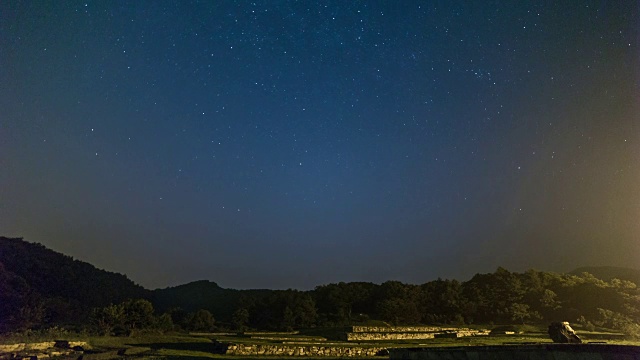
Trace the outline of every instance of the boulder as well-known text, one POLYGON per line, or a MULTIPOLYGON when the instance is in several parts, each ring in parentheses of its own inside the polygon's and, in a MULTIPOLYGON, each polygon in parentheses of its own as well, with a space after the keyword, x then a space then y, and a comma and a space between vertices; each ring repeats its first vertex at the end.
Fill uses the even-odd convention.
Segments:
POLYGON ((550 337, 554 343, 571 343, 578 344, 583 342, 580 338, 570 326, 568 322, 554 322, 549 325, 548 332, 550 337))

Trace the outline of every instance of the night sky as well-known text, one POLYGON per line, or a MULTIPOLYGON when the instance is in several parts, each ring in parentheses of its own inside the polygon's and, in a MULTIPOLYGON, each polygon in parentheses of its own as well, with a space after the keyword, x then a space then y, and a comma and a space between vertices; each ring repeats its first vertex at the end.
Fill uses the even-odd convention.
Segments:
POLYGON ((629 1, 270 1, 127 1, 0 1, 0 235, 21 237, 111 271, 123 273, 148 289, 207 279, 229 288, 309 289, 328 282, 397 280, 420 284, 439 277, 465 280, 478 272, 493 272, 499 265, 516 272, 531 268, 561 272, 585 265, 640 266, 640 2, 629 1))

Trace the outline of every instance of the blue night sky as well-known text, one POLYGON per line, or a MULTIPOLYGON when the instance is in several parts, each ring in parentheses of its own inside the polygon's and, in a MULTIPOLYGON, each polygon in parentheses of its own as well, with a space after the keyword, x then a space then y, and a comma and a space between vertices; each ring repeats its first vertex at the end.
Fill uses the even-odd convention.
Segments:
POLYGON ((108 270, 124 273, 148 289, 208 279, 230 288, 309 288, 330 282, 353 281, 425 283, 438 277, 466 280, 476 272, 491 272, 499 265, 518 272, 529 268, 564 272, 583 265, 640 266, 640 3, 636 1, 202 1, 91 1, 11 1, 0 2, 0 235, 23 237, 108 270))

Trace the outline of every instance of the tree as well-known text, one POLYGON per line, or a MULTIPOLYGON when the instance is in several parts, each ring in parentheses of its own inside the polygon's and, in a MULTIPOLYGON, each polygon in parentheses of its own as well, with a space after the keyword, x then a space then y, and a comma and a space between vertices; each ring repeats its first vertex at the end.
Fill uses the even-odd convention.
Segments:
POLYGON ((521 321, 524 325, 525 319, 531 318, 531 315, 529 311, 529 305, 520 303, 514 303, 509 307, 509 311, 511 314, 511 319, 515 321, 521 321))
POLYGON ((380 285, 376 295, 377 302, 376 309, 379 316, 384 320, 397 325, 404 324, 419 324, 423 315, 419 309, 422 302, 422 289, 415 285, 409 285, 396 281, 388 281, 380 285))
POLYGON ((463 291, 462 284, 455 280, 447 280, 437 279, 421 286, 423 297, 422 310, 424 314, 424 321, 428 323, 464 323, 464 318, 462 314, 463 309, 467 308, 468 312, 467 316, 473 316, 473 311, 469 310, 468 303, 463 295, 463 291))
POLYGON ((341 282, 337 284, 330 284, 316 287, 314 294, 316 303, 321 312, 327 315, 332 321, 334 325, 342 325, 351 324, 353 317, 353 313, 357 314, 362 313, 373 312, 375 307, 372 303, 372 295, 373 291, 377 286, 370 283, 359 282, 347 283, 341 282))
POLYGON ((188 326, 189 329, 195 331, 212 331, 214 328, 215 320, 212 314, 208 310, 200 309, 194 313, 189 317, 188 326))
POLYGON ((141 329, 150 327, 154 321, 154 315, 153 317, 154 309, 152 303, 144 299, 138 299, 134 300, 127 300, 122 304, 124 315, 124 325, 130 330, 141 329))
POLYGON ((293 311, 287 306, 286 306, 283 311, 283 315, 282 324, 283 325, 285 330, 288 331, 292 331, 295 325, 296 319, 296 318, 293 311))
POLYGON ((169 309, 166 313, 170 315, 172 323, 177 326, 178 326, 183 329, 186 329, 189 315, 186 311, 179 307, 174 307, 169 309))
POLYGON ((310 327, 315 325, 317 320, 317 311, 315 302, 309 294, 295 291, 287 306, 291 308, 294 316, 294 325, 300 327, 310 327))
POLYGON ((399 297, 393 297, 395 298, 386 299, 378 303, 378 313, 382 320, 389 322, 395 325, 411 325, 420 323, 421 315, 416 305, 417 304, 410 299, 399 297))
POLYGON ((162 332, 165 332, 170 331, 174 329, 174 326, 172 318, 170 313, 164 313, 156 319, 155 325, 154 327, 158 330, 162 332))
POLYGON ((501 267, 499 267, 493 274, 477 274, 470 280, 464 284, 464 294, 467 299, 474 302, 473 313, 475 321, 484 322, 501 321, 503 322, 512 320, 511 318, 510 305, 517 303, 522 303, 524 295, 526 291, 517 275, 501 267))
POLYGON ((249 311, 245 308, 239 308, 237 309, 236 309, 232 316, 232 323, 235 329, 239 331, 244 331, 247 329, 247 325, 249 321, 250 315, 249 311))
POLYGON ((90 321, 99 333, 103 335, 111 335, 116 327, 124 325, 124 309, 122 304, 111 304, 102 308, 94 308, 90 317, 90 321))
POLYGON ((557 299, 557 294, 553 291, 549 289, 545 289, 540 298, 540 304, 545 308, 556 310, 560 308, 560 303, 557 299))
POLYGON ((43 302, 40 297, 27 283, 22 277, 18 276, 12 272, 5 270, 3 263, 0 262, 0 333, 11 331, 16 331, 25 330, 41 324, 44 313, 43 302))

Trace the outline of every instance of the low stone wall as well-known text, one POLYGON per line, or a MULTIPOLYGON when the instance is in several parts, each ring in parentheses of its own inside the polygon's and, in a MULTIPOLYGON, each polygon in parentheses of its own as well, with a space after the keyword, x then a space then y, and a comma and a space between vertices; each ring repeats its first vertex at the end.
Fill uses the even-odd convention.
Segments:
POLYGON ((374 341, 397 340, 412 340, 433 339, 435 334, 436 333, 377 333, 379 332, 371 333, 364 333, 359 332, 355 333, 347 333, 346 336, 347 341, 374 341))
POLYGON ((455 328, 445 328, 433 326, 417 326, 413 327, 409 326, 392 326, 382 327, 360 326, 354 326, 351 328, 351 332, 358 333, 397 333, 420 332, 436 332, 455 328))
POLYGON ((376 347, 339 347, 317 346, 296 346, 278 345, 234 344, 229 344, 225 353, 226 355, 245 356, 255 356, 259 355, 264 356, 319 356, 342 357, 357 357, 386 356, 388 352, 386 348, 376 347))
POLYGON ((89 346, 85 342, 53 341, 51 342, 29 343, 21 343, 0 345, 0 359, 25 359, 36 360, 53 358, 58 357, 65 357, 76 358, 83 354, 83 350, 89 346))
POLYGON ((272 336, 251 336, 251 339, 263 340, 278 341, 297 341, 320 342, 324 342, 328 339, 320 337, 294 337, 272 336))
POLYGON ((465 328, 430 328, 433 329, 438 329, 437 331, 425 332, 408 332, 404 333, 398 332, 390 332, 386 333, 380 332, 359 332, 347 333, 346 336, 347 341, 373 341, 396 340, 415 340, 432 339, 436 337, 447 338, 474 336, 486 336, 490 334, 489 330, 477 330, 465 328))
POLYGON ((38 351, 42 351, 51 349, 56 348, 64 348, 62 349, 78 347, 86 348, 88 343, 84 342, 50 341, 52 342, 28 343, 23 343, 0 345, 0 353, 14 353, 21 352, 38 351))
POLYGON ((486 329, 477 330, 471 329, 464 329, 466 330, 462 330, 454 331, 459 335, 461 335, 458 337, 475 336, 489 336, 490 334, 490 330, 486 329))

